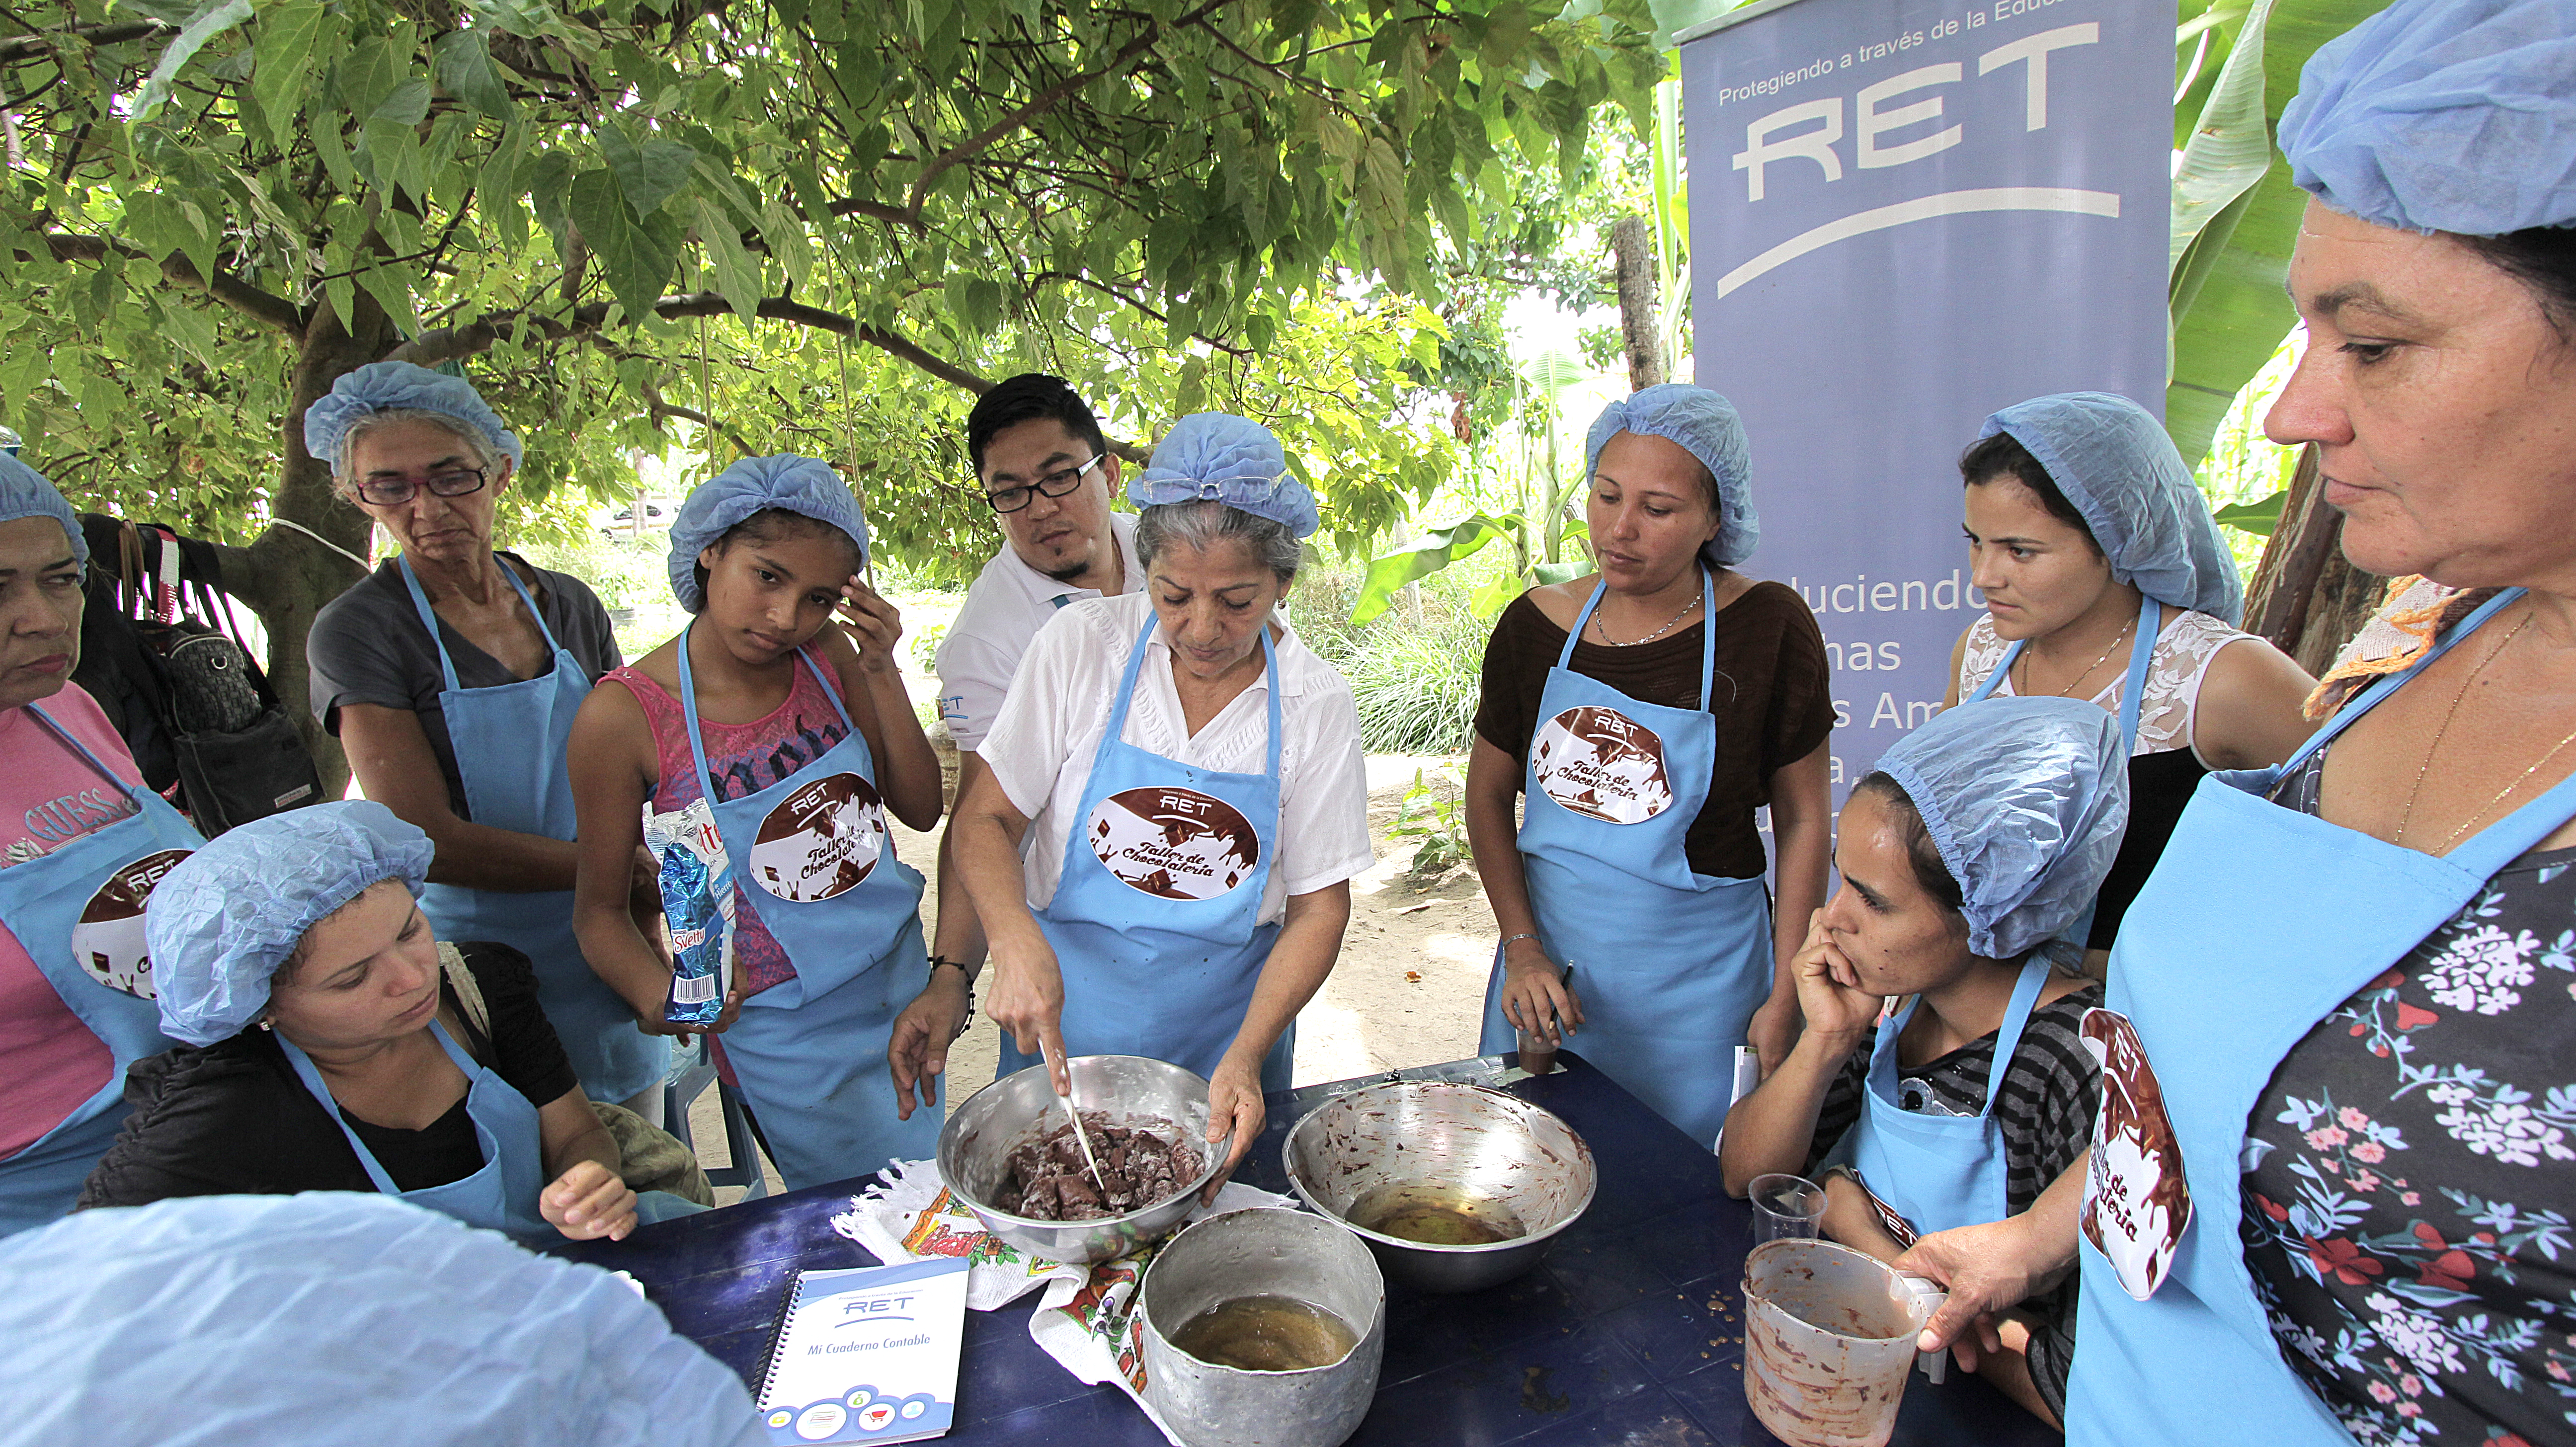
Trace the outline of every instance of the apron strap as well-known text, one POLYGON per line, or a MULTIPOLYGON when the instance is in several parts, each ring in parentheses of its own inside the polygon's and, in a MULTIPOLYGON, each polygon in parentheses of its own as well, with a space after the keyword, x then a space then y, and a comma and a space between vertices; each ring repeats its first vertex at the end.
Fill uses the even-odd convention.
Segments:
POLYGON ((1593 615, 1606 595, 1606 581, 1598 583, 1568 633, 1567 641, 1562 649, 1556 666, 1570 670, 1572 655, 1583 628, 1593 615))
POLYGON ((2025 962, 1998 1033, 1987 1083, 1985 1114, 1991 1115, 1998 1099, 2011 1061, 2050 972, 2050 965, 2040 952, 2034 951, 2025 962))
MULTIPOLYGON (((703 796, 711 810, 720 802, 714 790, 701 737, 701 725, 695 697, 694 674, 690 659, 690 638, 697 620, 694 616, 681 635, 677 652, 680 701, 683 709, 685 729, 703 796)), ((799 647, 797 656, 814 676, 824 695, 848 731, 858 732, 836 690, 825 676, 810 649, 799 647)))
MULTIPOLYGON (((281 1033, 274 1038, 302 1083, 340 1130, 379 1193, 401 1197, 403 1193, 349 1123, 310 1057, 281 1033)), ((429 1026, 436 1041, 467 1078, 469 1094, 484 1068, 464 1053, 434 1017, 429 1026)))
POLYGON ((1714 571, 1703 567, 1703 652, 1699 702, 1699 710, 1705 712, 1710 708, 1714 674, 1715 628, 1714 571))
MULTIPOLYGON (((400 556, 398 565, 417 614, 438 656, 446 691, 460 691, 461 685, 453 661, 443 642, 440 623, 407 557, 400 556)), ((508 562, 495 554, 495 562, 523 603, 539 629, 550 659, 562 651, 534 598, 508 562)))
POLYGON ((2161 603, 2142 593, 2140 611, 2135 627, 2129 666, 2124 682, 2119 718, 2123 743, 2123 759, 2135 753, 2143 703, 2143 695, 2161 628, 2161 603))
MULTIPOLYGON (((1996 1034, 1994 1053, 1989 1066, 1984 1103, 1978 1116, 1991 1117, 2011 1061, 2050 969, 2045 957, 2034 951, 2022 967, 2002 1021, 1996 1034)), ((1882 1023, 1873 1051, 1873 1067, 1878 1056, 1884 1055, 1891 1084, 1900 1075, 1896 1060, 1899 1038, 1923 1002, 1919 993, 1893 1018, 1882 1023)))
MULTIPOLYGON (((2128 670, 2125 679, 2119 716, 2124 744, 2124 757, 2134 750, 2142 708, 2143 690, 2160 632, 2160 602, 2142 593, 2139 617, 2135 627, 2128 670)), ((1961 703, 1977 702, 1993 694, 2023 651, 2027 640, 2013 640, 1977 687, 1961 703)))
MULTIPOLYGON (((1149 643, 1160 618, 1150 610, 1135 640, 1121 678, 1112 713, 1094 757, 1093 770, 1122 737, 1149 643)), ((1281 775, 1283 755, 1281 685, 1276 649, 1271 636, 1269 620, 1265 619, 1258 634, 1264 655, 1268 731, 1266 776, 1276 781, 1281 775)), ((1073 823, 1077 833, 1083 826, 1082 818, 1073 823)), ((1088 818, 1088 800, 1082 814, 1088 818)))
MULTIPOLYGON (((1703 582, 1703 652, 1698 707, 1702 712, 1708 710, 1714 676, 1715 612, 1713 571, 1704 567, 1699 569, 1703 582)), ((1571 628, 1556 666, 1571 671, 1571 658, 1582 631, 1606 596, 1606 582, 1598 583, 1571 628)))
POLYGON ((33 702, 22 706, 62 742, 140 810, 142 789, 120 778, 101 761, 95 753, 33 702))

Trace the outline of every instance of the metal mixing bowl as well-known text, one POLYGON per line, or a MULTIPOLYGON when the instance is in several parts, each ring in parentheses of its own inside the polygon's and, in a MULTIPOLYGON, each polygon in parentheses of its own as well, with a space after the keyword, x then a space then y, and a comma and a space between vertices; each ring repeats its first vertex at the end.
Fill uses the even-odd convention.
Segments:
POLYGON ((1177 1229, 1193 1209, 1197 1195, 1222 1167, 1229 1145, 1203 1141, 1209 1115, 1208 1082, 1177 1066, 1140 1056, 1076 1056, 1067 1061, 1075 1100, 1086 1112, 1105 1112, 1110 1124, 1133 1128, 1158 1120, 1175 1122, 1207 1159, 1201 1175, 1183 1193, 1165 1202, 1123 1215, 1080 1221, 1045 1221, 1013 1215, 994 1206, 1008 1180, 1010 1151, 1062 1125, 1066 1118, 1043 1065, 1033 1065, 984 1087, 955 1110, 943 1124, 935 1159, 942 1183, 969 1206, 988 1231, 1012 1245, 1049 1260, 1089 1264, 1122 1256, 1177 1229))
POLYGON ((1417 1081, 1370 1085, 1338 1097, 1306 1115, 1289 1133, 1283 1159, 1292 1188, 1309 1207, 1345 1226, 1370 1246, 1388 1276, 1428 1292, 1471 1292, 1513 1278, 1535 1265, 1557 1235, 1587 1210, 1597 1185, 1596 1166, 1586 1143, 1556 1115, 1501 1091, 1457 1082, 1417 1081), (1398 1185, 1455 1189, 1504 1205, 1527 1229, 1524 1235, 1496 1243, 1439 1246, 1402 1239, 1353 1225, 1348 1213, 1374 1190, 1398 1185))

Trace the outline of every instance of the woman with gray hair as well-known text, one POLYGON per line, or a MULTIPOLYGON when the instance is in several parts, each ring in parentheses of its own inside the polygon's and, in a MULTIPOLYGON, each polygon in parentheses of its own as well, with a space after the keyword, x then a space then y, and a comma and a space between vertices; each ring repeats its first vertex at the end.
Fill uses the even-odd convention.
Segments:
MULTIPOLYGON (((437 848, 421 903, 442 939, 504 942, 529 956, 542 1003, 589 1098, 624 1105, 657 1122, 669 1049, 589 967, 572 929, 576 818, 564 752, 577 709, 600 675, 622 664, 604 607, 583 582, 493 548, 496 507, 523 457, 522 445, 467 381, 402 362, 378 362, 346 374, 305 415, 306 448, 331 464, 340 495, 391 536, 401 551, 320 611, 308 637, 312 707, 325 728, 341 738, 363 792, 428 834, 437 848)), ((632 891, 638 911, 659 912, 658 881, 649 855, 638 851, 632 891)))
MULTIPOLYGON (((1005 1032, 1003 1074, 1045 1059, 1064 1094, 1066 1054, 1136 1054, 1174 1063, 1210 1079, 1209 1141, 1233 1138, 1231 1168, 1261 1132, 1264 1092, 1289 1086, 1295 1016, 1332 969, 1349 916, 1349 879, 1370 865, 1365 775, 1350 685, 1305 646, 1277 612, 1319 519, 1311 491, 1288 475, 1284 454, 1269 430, 1240 417, 1205 412, 1180 419, 1131 486, 1144 591, 1065 606, 1034 639, 980 754, 989 767, 952 816, 953 855, 989 937, 995 975, 987 1010, 1005 1032)), ((889 1052, 901 1109, 918 1081, 925 1102, 970 1005, 964 966, 951 975, 939 964, 896 1028, 889 1052)))

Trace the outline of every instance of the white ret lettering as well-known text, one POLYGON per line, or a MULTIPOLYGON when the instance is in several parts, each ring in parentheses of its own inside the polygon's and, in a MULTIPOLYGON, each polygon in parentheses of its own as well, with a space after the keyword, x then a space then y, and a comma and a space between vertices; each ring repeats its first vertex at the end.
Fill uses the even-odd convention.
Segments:
MULTIPOLYGON (((1961 143, 1963 128, 1955 124, 1916 138, 1882 145, 1878 138, 1889 132, 1938 121, 1943 115, 1943 98, 1937 94, 1883 108, 1883 101, 1964 81, 1963 65, 1949 62, 1917 68, 1866 86, 1853 96, 1855 165, 1863 169, 1899 166, 1925 159, 1961 143)), ((1776 162, 1803 161, 1815 163, 1828 183, 1842 180, 1847 172, 1838 148, 1846 139, 1844 98, 1837 96, 1801 102, 1754 119, 1746 127, 1745 149, 1732 156, 1732 168, 1745 173, 1749 202, 1766 198, 1765 167, 1776 162)), ((2088 22, 2035 33, 1986 51, 1976 60, 1979 77, 2018 64, 2023 66, 2025 130, 2038 132, 2048 125, 2049 56, 2057 49, 2099 43, 2099 23, 2088 22)), ((2038 7, 2034 0, 2002 0, 1996 19, 2038 7)))

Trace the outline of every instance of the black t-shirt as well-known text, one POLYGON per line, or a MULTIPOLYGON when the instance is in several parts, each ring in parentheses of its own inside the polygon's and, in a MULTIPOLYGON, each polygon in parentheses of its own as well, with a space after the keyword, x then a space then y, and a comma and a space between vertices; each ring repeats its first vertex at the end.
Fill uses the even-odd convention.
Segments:
MULTIPOLYGON (((1719 611, 1708 710, 1716 716, 1716 753, 1709 791, 1686 835, 1685 847, 1692 870, 1713 877, 1752 878, 1765 873, 1765 854, 1753 812, 1770 801, 1769 784, 1774 771, 1807 756, 1825 741, 1835 723, 1825 649, 1813 613, 1793 589, 1768 581, 1755 584, 1719 611)), ((1526 593, 1498 618, 1484 656, 1476 733, 1523 767, 1537 729, 1545 682, 1568 638, 1526 593)), ((1623 648, 1578 641, 1571 660, 1573 670, 1645 703, 1689 709, 1698 706, 1705 624, 1695 624, 1660 640, 1623 648)))
MULTIPOLYGON (((451 808, 459 818, 470 818, 461 778, 439 698, 446 686, 437 650, 419 618, 397 560, 390 560, 318 611, 307 640, 311 708, 328 732, 339 735, 339 708, 351 703, 409 710, 417 714, 448 786, 451 808)), ((623 663, 606 610, 586 584, 570 575, 539 569, 504 551, 498 555, 536 578, 533 590, 546 626, 592 680, 623 663)), ((464 689, 500 686, 520 681, 502 664, 441 621, 439 633, 464 689)))
MULTIPOLYGON (((211 1046, 178 1048, 133 1064, 123 1093, 131 1112, 115 1144, 86 1181, 78 1207, 139 1205, 171 1197, 220 1194, 287 1194, 312 1190, 373 1191, 375 1186, 339 1128, 298 1078, 272 1033, 253 1028, 211 1046)), ((466 943, 458 949, 485 999, 492 1026, 488 1040, 475 1039, 471 1025, 457 1042, 540 1108, 578 1084, 553 1028, 537 1003, 533 972, 524 954, 498 943, 466 943)), ((447 1184, 471 1174, 485 1163, 464 1099, 444 1116, 421 1131, 368 1125, 341 1111, 399 1188, 407 1192, 447 1184)), ((442 991, 453 1010, 454 991, 443 983, 442 991)))

